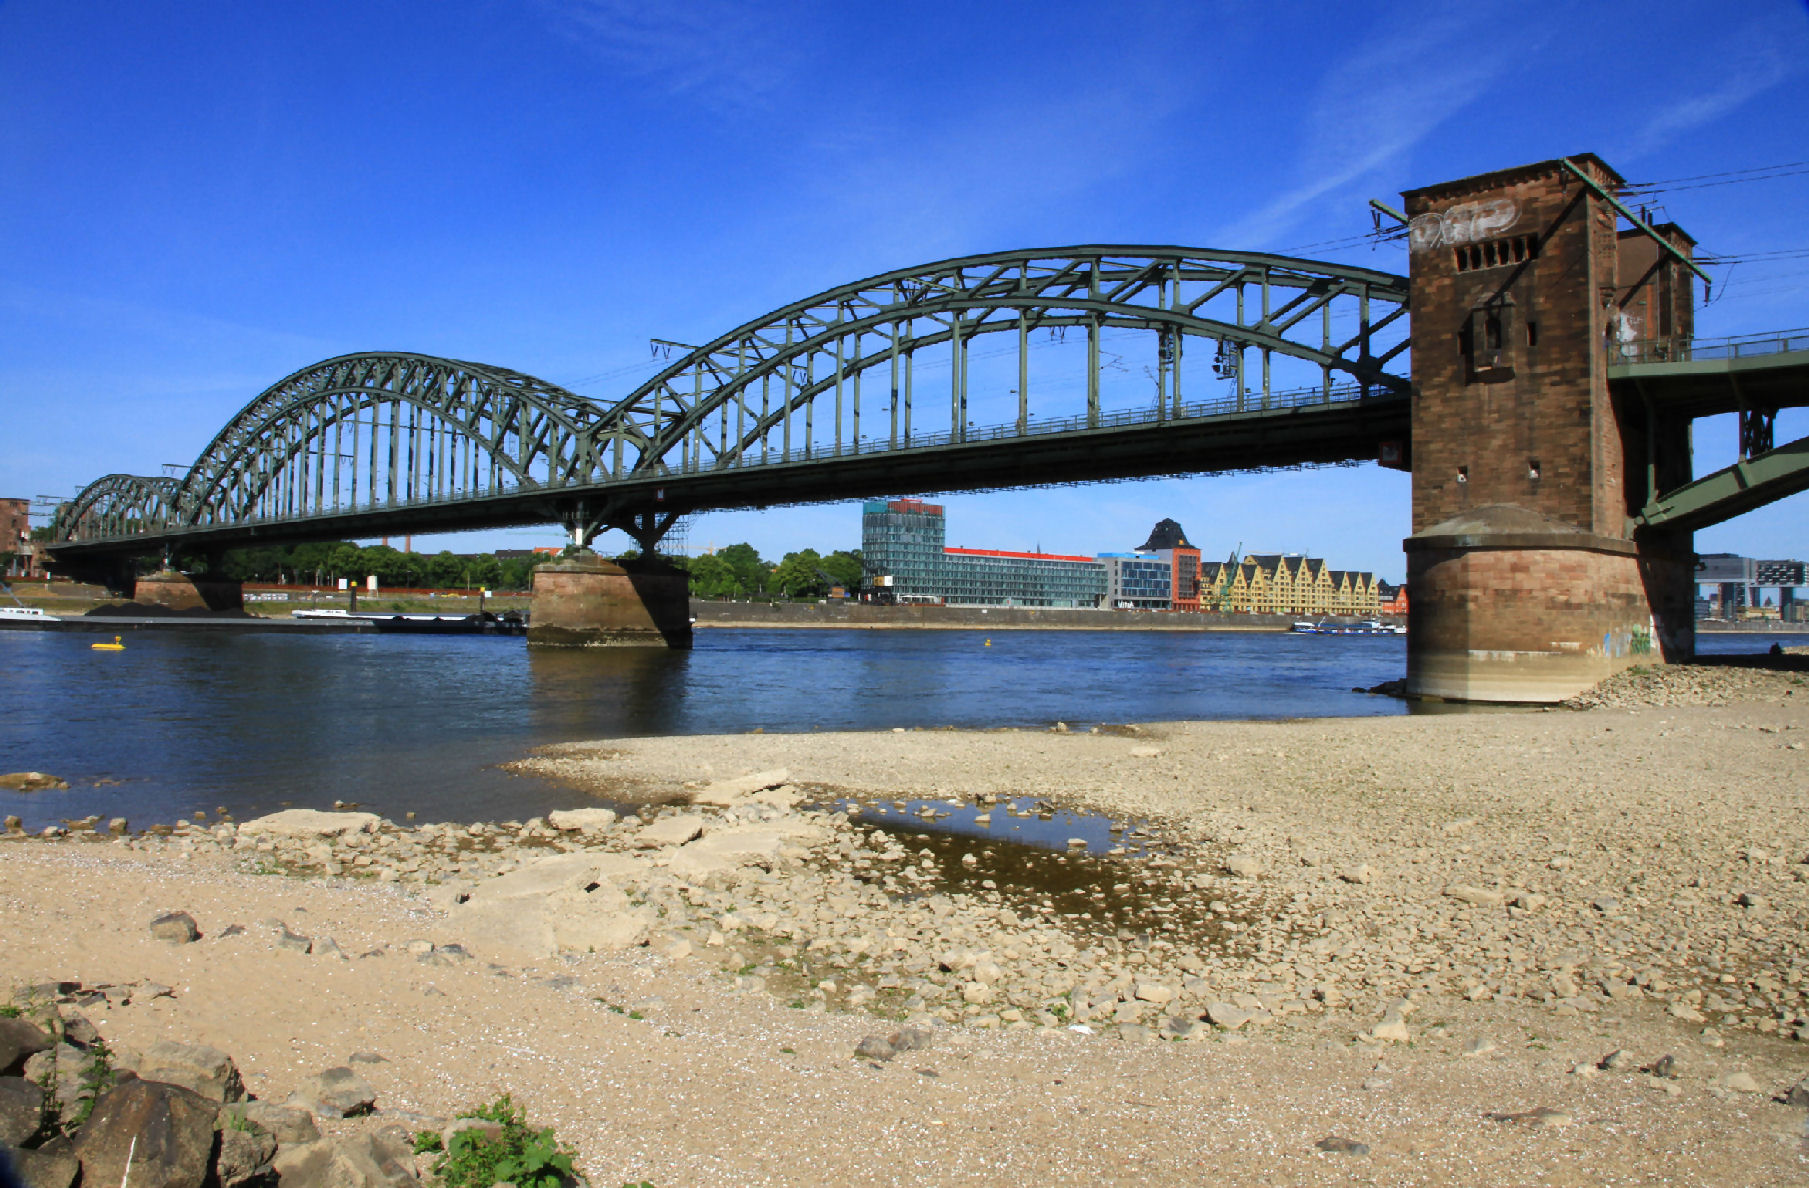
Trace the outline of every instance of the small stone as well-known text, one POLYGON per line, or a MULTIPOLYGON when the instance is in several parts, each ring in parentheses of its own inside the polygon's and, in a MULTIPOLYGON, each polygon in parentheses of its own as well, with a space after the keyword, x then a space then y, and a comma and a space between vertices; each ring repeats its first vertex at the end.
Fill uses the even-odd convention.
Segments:
POLYGON ((913 1024, 902 1027, 889 1038, 888 1042, 895 1051, 926 1050, 932 1047, 935 1039, 935 1032, 929 1027, 913 1024))
POLYGON ((637 847, 647 849, 683 846, 701 836, 706 824, 705 818, 697 814, 673 814, 659 819, 637 831, 634 842, 637 847))
POLYGON ((1705 1021, 1705 1017, 1691 1006, 1687 1001, 1679 1000, 1670 1005, 1667 1013, 1673 1018, 1690 1023, 1701 1023, 1705 1021))
POLYGON ((1759 1093, 1763 1092, 1761 1085, 1748 1073, 1741 1071, 1736 1071, 1723 1076, 1719 1082, 1722 1087, 1733 1092, 1746 1093, 1759 1093))
POLYGON ((547 824, 555 830, 568 832, 575 831, 587 833, 605 831, 618 820, 617 812, 603 808, 587 808, 572 810, 554 810, 547 815, 547 824))
POLYGON ((1542 1106, 1531 1110, 1517 1113, 1496 1113, 1488 1115, 1491 1120, 1503 1123, 1524 1125, 1534 1129, 1553 1129, 1567 1127, 1575 1121, 1569 1112, 1551 1107, 1542 1106))
POLYGON ((1161 1005, 1169 1003, 1175 996, 1175 992, 1172 987, 1156 983, 1138 983, 1134 990, 1134 997, 1140 1001, 1161 1005))
POLYGON ((1369 1038, 1377 1042, 1404 1043, 1410 1039, 1410 1033, 1402 1011, 1397 1008, 1390 1008, 1368 1034, 1369 1038))
POLYGON ((1247 1025, 1254 1017, 1254 1012, 1223 1002, 1216 1002, 1208 1005, 1205 1009, 1206 1020, 1214 1026, 1229 1031, 1234 1031, 1247 1025))
POLYGON ((897 1054, 895 1048, 886 1038, 875 1035, 868 1035, 857 1044, 854 1054, 860 1059, 884 1062, 889 1061, 897 1054))
POLYGON ((1809 1077, 1806 1077, 1785 1092, 1782 1099, 1785 1104, 1801 1108, 1809 1108, 1809 1077))
POLYGON ((297 1145, 314 1141, 321 1137, 312 1113, 304 1109, 275 1103, 252 1100, 227 1105, 222 1111, 222 1116, 229 1121, 235 1117, 269 1133, 282 1145, 297 1145))
POLYGON ((313 945, 311 938, 293 933, 285 926, 280 928, 278 933, 272 942, 277 948, 299 952, 305 954, 311 952, 313 945))
POLYGON ((1677 1075, 1677 1062, 1674 1056, 1667 1054, 1647 1067, 1645 1071, 1654 1077, 1664 1079, 1674 1079, 1677 1075))
POLYGON ((1505 896, 1498 892, 1467 885, 1458 884, 1447 886, 1443 893, 1447 896, 1475 906, 1490 907, 1501 906, 1505 901, 1505 896))
MULTIPOLYGON (((1344 882, 1359 885, 1366 885, 1373 881, 1375 874, 1373 868, 1366 864, 1355 866, 1339 871, 1338 877, 1344 882)), ((1328 1139, 1321 1142, 1333 1141, 1328 1139)))
POLYGON ((150 922, 149 929, 153 938, 173 944, 191 943, 199 939, 200 933, 195 921, 187 912, 179 911, 163 913, 157 916, 150 922))
POLYGON ((1597 1066, 1604 1071, 1622 1070, 1630 1066, 1632 1062, 1632 1056, 1623 1049, 1616 1049, 1605 1056, 1599 1061, 1597 1066))
POLYGON ((293 1101, 321 1117, 352 1117, 370 1113, 375 1109, 376 1091, 348 1067, 341 1066, 328 1069, 308 1080, 294 1096, 293 1101))
POLYGON ((1265 865, 1260 859, 1252 855, 1239 853, 1230 855, 1223 861, 1223 871, 1235 877, 1249 879, 1260 878, 1265 870, 1265 865))
POLYGON ((1175 1041, 1185 1041, 1198 1038, 1205 1033, 1205 1029, 1198 1020, 1181 1015, 1165 1017, 1160 1027, 1160 1032, 1163 1038, 1175 1041))
POLYGON ((1494 1040, 1487 1037, 1476 1037, 1467 1042, 1462 1051, 1462 1055, 1467 1058, 1480 1057, 1496 1050, 1497 1046, 1494 1040))
POLYGON ((1360 1156, 1368 1155, 1370 1151, 1369 1145, 1359 1141, 1335 1135, 1330 1135, 1314 1143, 1315 1148, 1321 1152, 1360 1156))

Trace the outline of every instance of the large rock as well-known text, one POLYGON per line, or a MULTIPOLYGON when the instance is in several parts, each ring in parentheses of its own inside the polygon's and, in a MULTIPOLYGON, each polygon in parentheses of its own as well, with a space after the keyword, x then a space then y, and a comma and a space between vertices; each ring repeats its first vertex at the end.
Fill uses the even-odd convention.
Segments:
POLYGON ((374 1111, 376 1098, 376 1090, 348 1067, 338 1066, 326 1070, 305 1082, 292 1099, 293 1103, 308 1109, 319 1117, 341 1118, 365 1115, 374 1111))
POLYGON ((417 1188, 419 1182, 411 1170, 412 1150, 401 1128, 386 1128, 379 1131, 278 1149, 274 1164, 282 1188, 417 1188))
POLYGON ((21 1077, 0 1077, 0 1146, 17 1147, 36 1133, 41 1124, 45 1095, 40 1087, 21 1077))
POLYGON ((220 1147, 216 1162, 216 1177, 221 1188, 236 1188, 266 1179, 272 1171, 272 1162, 278 1148, 277 1138, 266 1131, 227 1126, 220 1130, 220 1147))
POLYGON ((53 1045, 51 1036, 35 1025, 22 1018, 12 1017, 0 1017, 0 1076, 16 1076, 22 1073, 27 1059, 38 1052, 50 1050, 53 1045))
POLYGON ((159 1040, 146 1052, 138 1068, 138 1075, 145 1080, 178 1085, 220 1104, 236 1102, 245 1097, 241 1075, 229 1055, 214 1047, 159 1040))
POLYGON ((329 812, 306 809, 289 809, 241 823, 238 829, 240 835, 301 839, 336 838, 352 833, 374 833, 382 820, 377 814, 365 812, 329 812))
POLYGON ((80 1162, 69 1139, 59 1135, 35 1150, 15 1150, 11 1152, 15 1169, 25 1188, 72 1188, 81 1169, 80 1162))
POLYGON ((752 797, 757 793, 789 783, 789 772, 785 769, 775 769, 714 782, 692 793, 689 800, 695 804, 722 807, 732 807, 752 797))
POLYGON ((84 1182, 102 1187, 129 1182, 130 1188, 201 1188, 208 1179, 215 1152, 217 1104, 197 1094, 170 1083, 131 1079, 99 1098, 91 1115, 74 1137, 74 1149, 81 1162, 84 1182))
POLYGON ((515 953, 537 960, 564 951, 585 952, 621 949, 642 943, 657 918, 651 908, 634 906, 618 882, 646 874, 646 860, 630 855, 581 852, 544 857, 508 874, 476 885, 465 902, 449 912, 449 923, 479 951, 515 953))

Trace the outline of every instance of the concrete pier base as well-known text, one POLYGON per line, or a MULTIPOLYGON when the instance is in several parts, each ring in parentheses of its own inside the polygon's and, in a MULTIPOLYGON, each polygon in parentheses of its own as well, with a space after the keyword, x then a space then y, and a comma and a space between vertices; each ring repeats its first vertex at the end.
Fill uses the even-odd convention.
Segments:
POLYGON ((528 637, 530 647, 692 647, 687 575, 661 561, 619 563, 607 561, 587 550, 534 570, 528 637))
POLYGON ((243 609, 242 583, 236 580, 220 578, 197 578, 171 569, 137 577, 131 599, 139 604, 181 611, 238 611, 243 609))
POLYGON ((1599 536, 1510 505, 1491 505, 1442 522, 1405 540, 1410 595, 1407 688, 1409 696, 1473 702, 1552 703, 1571 697, 1630 665, 1687 659, 1694 649, 1690 596, 1693 574, 1688 539, 1645 544, 1599 536))

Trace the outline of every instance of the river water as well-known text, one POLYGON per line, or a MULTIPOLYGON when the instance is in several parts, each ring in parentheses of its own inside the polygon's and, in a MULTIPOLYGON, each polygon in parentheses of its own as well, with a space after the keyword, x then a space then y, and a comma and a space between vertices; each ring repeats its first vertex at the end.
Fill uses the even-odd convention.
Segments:
MULTIPOLYGON (((1390 715, 1408 712, 1400 700, 1351 692, 1398 677, 1405 670, 1403 638, 1205 632, 812 630, 700 630, 694 650, 530 651, 519 637, 329 636, 147 632, 131 635, 123 652, 92 652, 88 634, 0 631, 0 771, 42 770, 69 780, 69 792, 0 793, 0 813, 21 815, 29 829, 90 814, 127 817, 135 828, 225 808, 239 818, 288 806, 324 808, 341 799, 397 819, 413 810, 421 821, 519 819, 585 803, 583 795, 541 779, 500 771, 498 765, 555 742, 634 736, 958 726, 1038 728, 1166 720, 1390 715)), ((1702 651, 1763 651, 1770 638, 1703 636, 1702 651)))

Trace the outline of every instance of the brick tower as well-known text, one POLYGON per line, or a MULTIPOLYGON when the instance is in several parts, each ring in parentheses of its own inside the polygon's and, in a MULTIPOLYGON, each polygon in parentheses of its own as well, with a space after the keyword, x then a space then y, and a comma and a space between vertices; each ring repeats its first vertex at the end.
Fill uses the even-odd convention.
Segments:
POLYGON ((1693 309, 1689 274, 1658 240, 1688 254, 1693 242, 1673 225, 1620 228, 1612 195, 1625 183, 1598 158, 1584 154, 1408 191, 1413 330, 1412 535, 1405 542, 1409 591, 1408 689, 1411 694, 1461 700, 1529 702, 1558 701, 1633 663, 1685 658, 1693 652, 1693 551, 1689 532, 1633 535, 1629 518, 1651 487, 1670 488, 1690 475, 1688 421, 1662 418, 1631 393, 1611 392, 1608 367, 1630 342, 1690 335, 1693 309))

